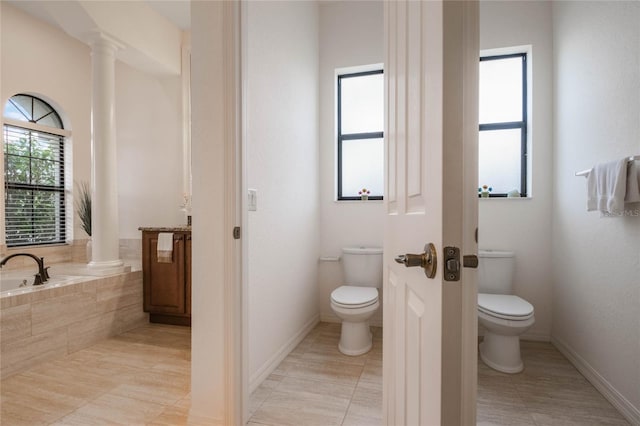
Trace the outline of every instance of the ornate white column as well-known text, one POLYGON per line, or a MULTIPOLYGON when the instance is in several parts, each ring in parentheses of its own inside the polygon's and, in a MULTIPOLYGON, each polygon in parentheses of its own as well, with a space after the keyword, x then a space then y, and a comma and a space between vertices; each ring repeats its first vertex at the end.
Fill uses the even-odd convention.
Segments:
POLYGON ((88 265, 90 270, 99 275, 116 273, 124 270, 123 262, 119 257, 119 242, 117 170, 115 113, 115 53, 119 46, 116 42, 102 34, 95 34, 90 42, 92 63, 92 101, 91 120, 92 142, 91 156, 92 166, 91 174, 92 188, 92 260, 88 265))

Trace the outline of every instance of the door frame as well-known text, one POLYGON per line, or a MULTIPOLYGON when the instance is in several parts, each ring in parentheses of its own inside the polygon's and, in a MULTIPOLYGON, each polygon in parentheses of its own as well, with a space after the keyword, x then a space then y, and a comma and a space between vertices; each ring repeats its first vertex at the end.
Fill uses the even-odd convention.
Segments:
MULTIPOLYGON (((478 160, 478 138, 479 42, 479 2, 475 0, 457 1, 453 2, 444 0, 443 5, 445 31, 449 36, 445 38, 444 53, 444 74, 461 73, 456 78, 444 80, 444 89, 447 94, 443 99, 444 124, 443 135, 444 140, 460 140, 459 144, 445 144, 443 151, 443 163, 454 164, 462 173, 453 177, 462 179, 464 192, 457 194, 452 191, 443 191, 443 198, 457 206, 456 213, 444 219, 444 225, 452 239, 443 241, 443 245, 460 247, 462 256, 468 254, 477 254, 478 197, 477 192, 478 160)), ((443 362, 443 368, 449 368, 461 372, 460 382, 443 388, 443 412, 447 412, 444 402, 445 397, 460 400, 460 413, 449 413, 451 419, 457 419, 461 425, 476 425, 477 400, 477 278, 476 269, 462 268, 460 282, 446 282, 442 300, 446 300, 446 291, 461 291, 461 296, 453 299, 460 304, 460 314, 454 327, 459 329, 459 339, 450 343, 461 355, 448 366, 443 362)))
POLYGON ((246 219, 243 214, 245 201, 243 195, 244 171, 242 49, 243 32, 242 17, 243 1, 206 2, 192 0, 192 52, 191 81, 193 206, 192 242, 193 246, 192 269, 192 315, 191 404, 189 416, 194 422, 221 425, 242 425, 247 396, 246 364, 248 356, 246 352, 246 291, 243 287, 243 261, 246 250, 242 234, 240 240, 234 237, 234 228, 240 226, 240 234, 246 227, 246 219))
MULTIPOLYGON (((194 298, 193 308, 192 347, 197 348, 192 357, 192 404, 190 415, 194 418, 206 418, 215 424, 242 425, 246 423, 248 411, 248 326, 246 258, 247 254, 246 171, 246 130, 244 120, 246 116, 246 49, 247 21, 245 0, 228 2, 192 2, 192 61, 192 121, 194 194, 193 213, 195 220, 193 227, 194 254, 198 248, 201 253, 193 258, 194 298), (219 156, 222 160, 222 172, 211 172, 211 161, 219 156), (240 240, 233 239, 232 229, 240 224, 243 234, 240 240), (221 273, 211 274, 212 262, 219 265, 221 273), (207 282, 208 290, 195 283, 199 280, 207 282), (206 344, 199 342, 201 338, 213 339, 206 344)), ((474 295, 462 299, 460 327, 461 369, 463 373, 453 392, 461 400, 460 425, 475 425, 477 373, 477 327, 476 300, 474 295)), ((462 169, 477 177, 477 103, 466 103, 461 89, 462 114, 476 123, 475 129, 470 125, 460 132, 464 141, 462 169)), ((465 58, 478 58, 478 2, 473 0, 457 5, 466 9, 462 20, 449 23, 466 29, 461 32, 465 58)), ((461 198, 463 214, 459 220, 468 222, 478 215, 475 185, 471 185, 468 193, 461 198), (465 200, 475 199, 474 203, 465 200)), ((477 76, 472 69, 464 69, 466 90, 477 90, 477 76)), ((463 250, 477 247, 471 232, 466 232, 459 238, 463 250)), ((459 2, 444 2, 452 7, 459 2)))

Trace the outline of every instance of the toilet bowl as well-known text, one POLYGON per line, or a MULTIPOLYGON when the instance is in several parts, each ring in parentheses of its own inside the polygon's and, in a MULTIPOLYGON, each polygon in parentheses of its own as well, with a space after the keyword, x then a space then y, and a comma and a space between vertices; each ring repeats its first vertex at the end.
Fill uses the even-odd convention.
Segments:
POLYGON ((331 294, 330 304, 333 311, 341 320, 342 324, 340 340, 338 346, 341 353, 352 356, 362 355, 370 350, 372 346, 372 336, 369 326, 369 320, 380 306, 378 289, 382 284, 382 248, 375 248, 357 247, 355 248, 342 248, 342 263, 345 284, 335 289, 331 294))
POLYGON ((519 337, 535 323, 534 308, 529 302, 517 296, 511 294, 513 288, 514 252, 501 251, 481 250, 478 255, 479 259, 478 282, 478 321, 485 329, 484 339, 479 348, 480 358, 488 366, 496 370, 507 373, 517 373, 522 371, 524 367, 521 357, 519 337))
POLYGON ((370 330, 368 321, 379 307, 378 292, 376 288, 369 287, 341 286, 332 292, 331 297, 331 307, 336 315, 342 320, 342 324, 340 341, 338 346, 341 353, 352 356, 357 356, 368 352, 372 346, 372 336, 370 330))
POLYGON ((524 367, 521 358, 519 336, 530 328, 535 322, 533 306, 525 300, 513 295, 487 294, 479 293, 478 298, 478 321, 486 329, 483 342, 479 346, 481 360, 490 367, 496 370, 507 373, 517 373, 522 371, 524 367))

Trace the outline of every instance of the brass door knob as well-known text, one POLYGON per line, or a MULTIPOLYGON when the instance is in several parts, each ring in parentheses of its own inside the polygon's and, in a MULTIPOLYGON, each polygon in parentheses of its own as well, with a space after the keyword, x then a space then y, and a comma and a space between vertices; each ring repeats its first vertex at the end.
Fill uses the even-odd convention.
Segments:
POLYGON ((420 254, 410 254, 400 255, 395 258, 396 263, 404 264, 407 267, 415 267, 419 266, 425 269, 425 274, 428 278, 432 278, 435 276, 437 268, 437 255, 435 247, 432 243, 425 244, 424 253, 420 254))

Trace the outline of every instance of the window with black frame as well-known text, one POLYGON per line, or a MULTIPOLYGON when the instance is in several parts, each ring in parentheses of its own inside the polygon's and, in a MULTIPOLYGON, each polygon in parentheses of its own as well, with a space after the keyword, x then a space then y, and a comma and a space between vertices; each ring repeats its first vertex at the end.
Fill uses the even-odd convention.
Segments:
POLYGON ((479 196, 486 197, 527 196, 527 53, 516 53, 506 55, 484 56, 480 58, 479 87, 479 196))
POLYGON ((384 89, 383 70, 379 70, 342 74, 337 76, 337 200, 382 200, 384 184, 384 141, 383 137, 384 119, 384 89))
POLYGON ((8 247, 64 243, 66 239, 65 208, 64 137, 61 132, 63 125, 59 115, 48 103, 31 95, 19 94, 10 98, 5 106, 4 113, 4 180, 5 202, 5 240, 8 247))

